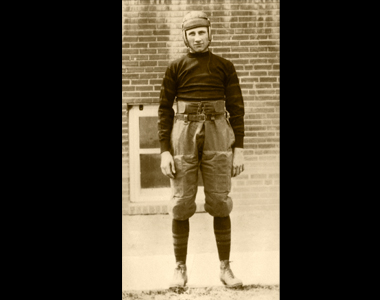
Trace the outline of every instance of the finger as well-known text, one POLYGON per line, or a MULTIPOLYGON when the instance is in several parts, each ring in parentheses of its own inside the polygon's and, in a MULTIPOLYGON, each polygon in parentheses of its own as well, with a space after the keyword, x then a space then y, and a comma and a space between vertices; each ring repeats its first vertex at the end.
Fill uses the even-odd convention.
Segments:
POLYGON ((166 168, 162 168, 162 173, 166 176, 170 178, 174 178, 173 174, 171 173, 169 168, 165 167, 166 168))
POLYGON ((171 165, 172 169, 172 173, 176 174, 174 173, 176 173, 174 161, 172 161, 171 165))
POLYGON ((234 165, 233 170, 232 177, 235 177, 237 172, 237 167, 235 166, 234 165))
POLYGON ((174 179, 174 176, 170 169, 170 165, 169 168, 167 170, 167 176, 170 178, 174 179))

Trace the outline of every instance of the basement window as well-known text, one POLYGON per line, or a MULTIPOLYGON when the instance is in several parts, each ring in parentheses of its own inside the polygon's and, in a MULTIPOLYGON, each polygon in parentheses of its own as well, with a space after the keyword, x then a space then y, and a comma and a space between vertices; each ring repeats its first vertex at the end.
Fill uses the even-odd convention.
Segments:
MULTIPOLYGON (((135 105, 129 111, 129 131, 130 175, 130 180, 131 202, 156 202, 169 201, 171 196, 170 179, 162 174, 160 166, 160 147, 158 139, 157 127, 158 115, 158 105, 135 105)), ((204 203, 204 195, 202 178, 199 171, 198 192, 196 202, 204 203)))

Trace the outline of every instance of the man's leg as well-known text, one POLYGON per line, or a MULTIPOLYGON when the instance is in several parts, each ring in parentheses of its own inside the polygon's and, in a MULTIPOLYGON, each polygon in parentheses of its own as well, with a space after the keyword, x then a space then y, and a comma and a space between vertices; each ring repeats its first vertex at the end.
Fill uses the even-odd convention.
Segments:
POLYGON ((231 225, 230 216, 226 216, 228 217, 214 217, 213 223, 214 231, 215 236, 217 245, 218 253, 220 261, 227 260, 229 260, 230 256, 231 242, 231 225))
POLYGON ((175 178, 170 180, 172 191, 172 198, 168 206, 169 215, 174 219, 179 220, 187 220, 195 213, 196 209, 195 198, 196 198, 198 178, 199 161, 198 154, 198 147, 199 141, 202 141, 203 132, 201 123, 194 122, 186 123, 181 120, 176 120, 173 126, 171 137, 171 153, 174 160, 176 173, 175 174, 175 178))
POLYGON ((172 222, 172 227, 173 241, 175 258, 177 263, 182 261, 182 264, 186 264, 187 250, 189 234, 189 219, 182 221, 173 219, 172 222))
POLYGON ((172 153, 176 169, 175 178, 171 180, 172 194, 172 198, 168 207, 169 213, 172 217, 172 227, 174 251, 176 262, 176 266, 172 282, 170 283, 170 287, 181 287, 185 286, 187 281, 186 266, 187 247, 189 234, 189 218, 195 213, 196 209, 195 201, 197 190, 199 161, 198 156, 198 147, 202 144, 203 128, 203 124, 194 122, 186 123, 180 120, 176 120, 173 127, 171 138, 172 153))
POLYGON ((186 260, 187 254, 187 249, 189 233, 189 219, 183 221, 174 219, 172 221, 172 229, 173 239, 174 251, 176 262, 176 267, 174 271, 174 275, 172 280, 169 286, 173 288, 178 287, 182 287, 186 285, 188 279, 187 276, 186 260))
POLYGON ((225 119, 219 119, 212 122, 207 123, 205 127, 205 140, 201 165, 206 200, 205 209, 208 213, 214 217, 214 230, 220 262, 220 280, 228 287, 237 287, 242 285, 242 281, 234 276, 230 267, 229 263, 231 244, 231 221, 229 215, 233 208, 232 200, 228 195, 231 188, 232 148, 231 147, 234 142, 234 138, 232 129, 225 119))

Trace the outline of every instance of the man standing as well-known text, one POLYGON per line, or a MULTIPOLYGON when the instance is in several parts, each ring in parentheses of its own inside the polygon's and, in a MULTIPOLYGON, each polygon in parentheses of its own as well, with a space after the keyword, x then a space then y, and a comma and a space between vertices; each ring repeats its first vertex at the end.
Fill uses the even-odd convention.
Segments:
POLYGON ((211 41, 210 22, 206 14, 198 11, 193 11, 185 15, 182 25, 182 34, 185 45, 191 50, 188 54, 170 63, 166 71, 162 83, 158 113, 158 132, 161 150, 161 171, 171 180, 172 196, 169 206, 169 213, 172 218, 172 227, 174 250, 177 265, 170 287, 184 287, 187 281, 186 266, 187 247, 189 234, 189 219, 196 211, 195 197, 196 199, 199 167, 202 174, 205 196, 205 209, 212 217, 220 264, 220 280, 228 287, 242 286, 242 281, 234 276, 230 268, 231 226, 230 213, 233 207, 232 200, 228 195, 231 189, 231 178, 244 171, 243 156, 244 121, 244 104, 238 78, 232 62, 211 53, 208 47, 211 41), (176 97, 177 113, 174 117, 173 104, 176 97))

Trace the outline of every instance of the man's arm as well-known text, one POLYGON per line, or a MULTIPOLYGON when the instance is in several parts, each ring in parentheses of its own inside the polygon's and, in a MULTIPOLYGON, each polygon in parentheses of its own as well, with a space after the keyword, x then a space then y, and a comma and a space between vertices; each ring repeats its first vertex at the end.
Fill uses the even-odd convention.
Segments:
POLYGON ((174 179, 175 174, 175 170, 174 161, 172 156, 169 151, 170 149, 170 137, 173 125, 174 111, 172 107, 176 94, 176 88, 175 79, 172 71, 169 66, 165 73, 161 87, 159 107, 158 110, 158 135, 160 144, 161 160, 161 170, 164 175, 174 179))
POLYGON ((235 142, 233 147, 244 148, 244 142, 243 144, 244 134, 244 116, 245 112, 244 107, 244 103, 240 86, 239 81, 234 65, 231 63, 229 67, 229 75, 226 81, 225 86, 226 108, 230 115, 229 121, 234 132, 235 136, 235 142))
POLYGON ((228 79, 227 79, 225 88, 226 102, 226 108, 230 115, 230 123, 235 135, 235 142, 233 146, 233 166, 231 172, 233 177, 237 176, 244 171, 244 158, 243 154, 244 140, 244 103, 239 82, 234 65, 231 62, 230 69, 228 79))
POLYGON ((174 112, 172 107, 176 94, 176 88, 175 79, 172 71, 169 65, 166 71, 163 79, 161 87, 159 104, 158 113, 158 136, 160 144, 161 152, 168 151, 170 150, 170 136, 173 124, 174 112))
POLYGON ((175 172, 175 167, 174 160, 172 156, 169 151, 166 151, 161 153, 161 170, 164 175, 170 178, 174 179, 176 171, 175 172))

